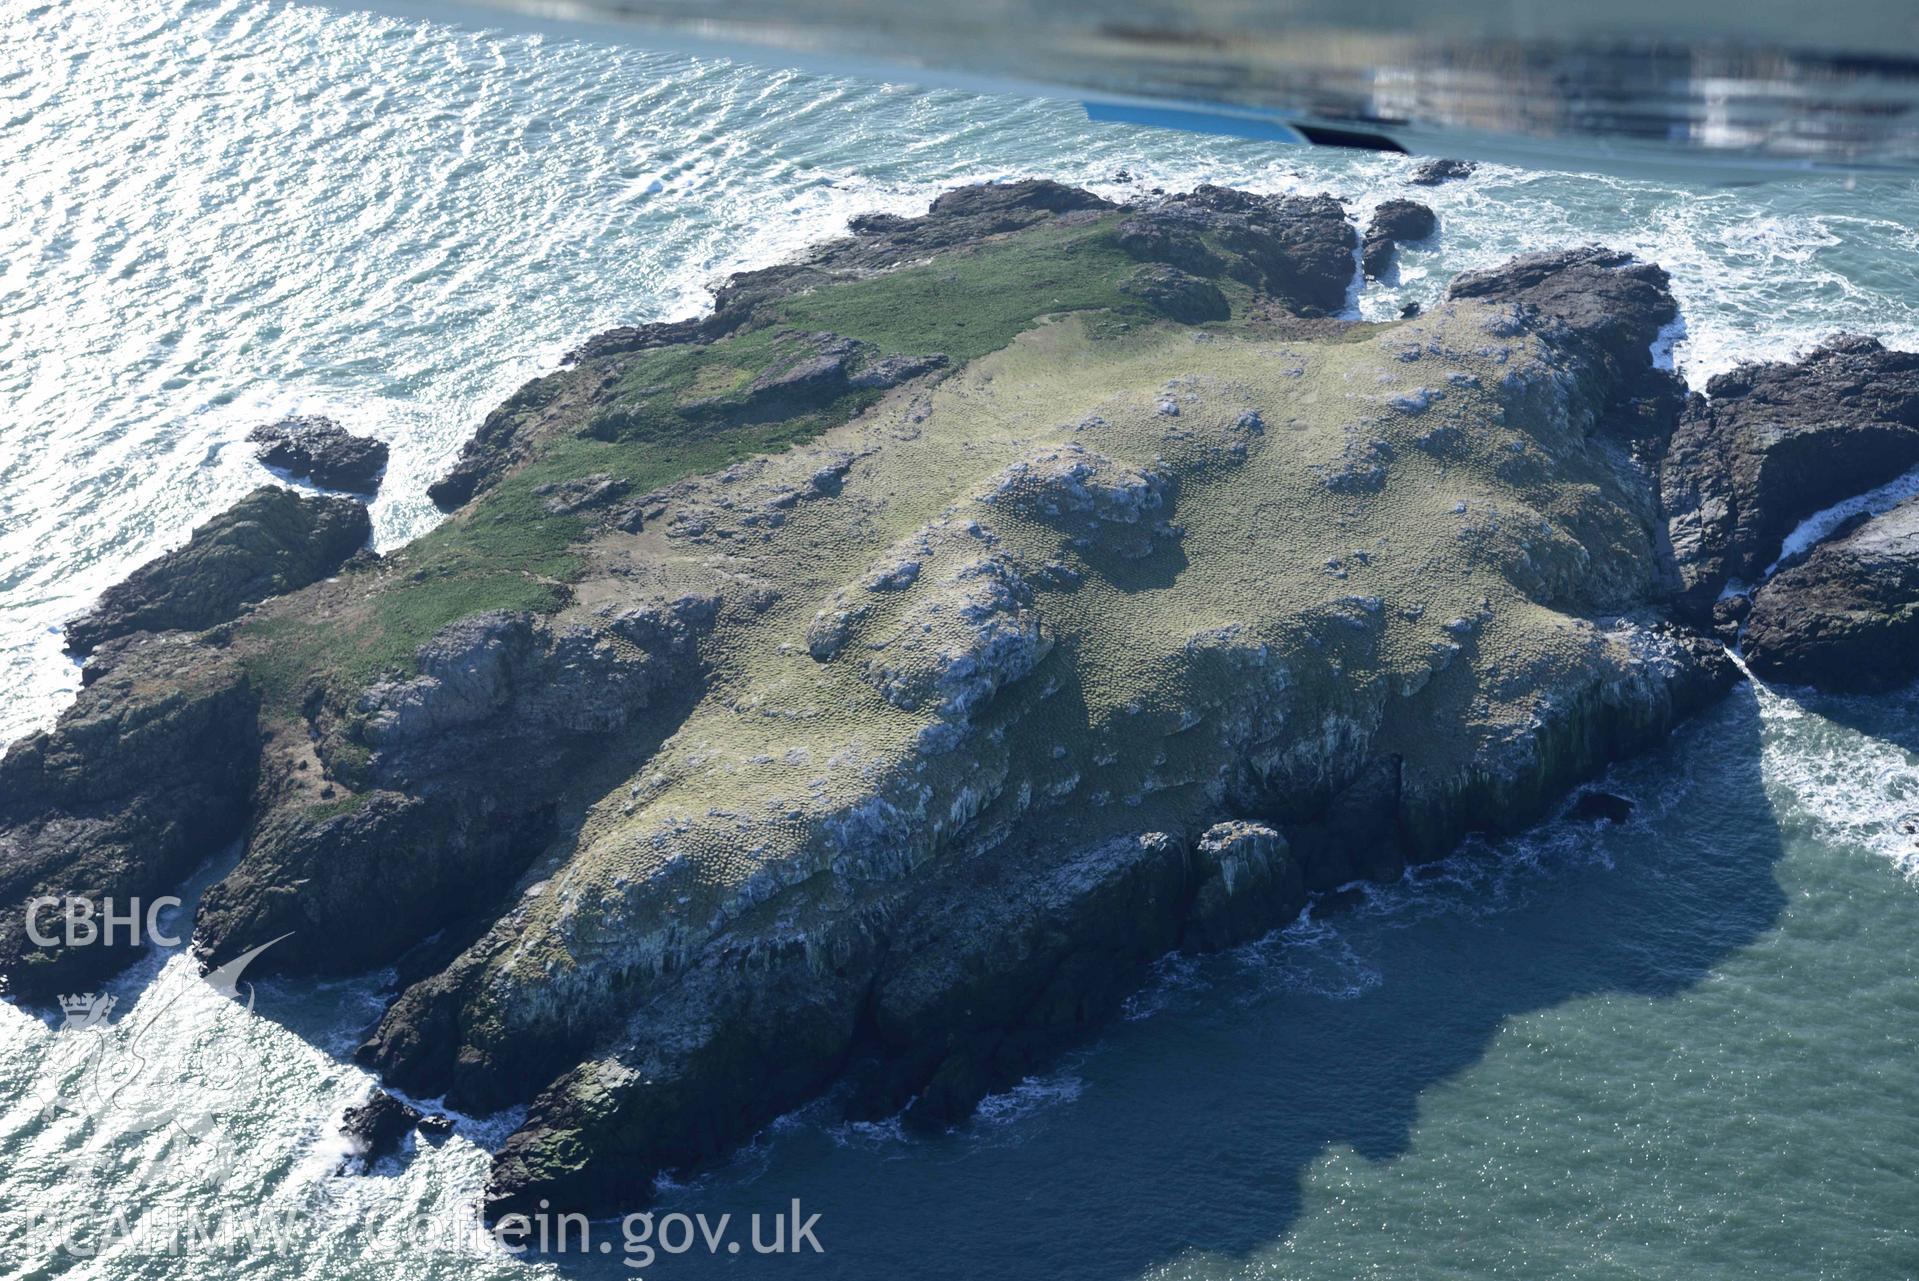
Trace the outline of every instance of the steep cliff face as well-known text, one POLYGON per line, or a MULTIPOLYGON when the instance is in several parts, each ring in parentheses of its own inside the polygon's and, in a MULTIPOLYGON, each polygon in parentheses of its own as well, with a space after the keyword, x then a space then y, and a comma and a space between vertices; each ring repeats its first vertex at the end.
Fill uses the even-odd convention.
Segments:
MULTIPOLYGON (((129 651, 52 735, 4 758, 8 885, 165 883, 194 844, 245 836, 240 862, 204 899, 194 945, 216 960, 290 932, 260 965, 323 974, 397 964, 406 985, 360 1053, 395 1085, 475 1110, 529 1105, 495 1167, 493 1214, 539 1203, 607 1210, 645 1200, 657 1172, 706 1162, 835 1082, 857 1111, 947 1120, 1097 1025, 1167 949, 1228 947, 1291 919, 1309 894, 1446 854, 1467 832, 1515 830, 1545 814, 1570 784, 1654 740, 1733 677, 1719 646, 1666 620, 1668 520, 1654 479, 1680 395, 1648 350, 1677 312, 1658 268, 1597 248, 1540 256, 1460 279, 1446 305, 1388 327, 1332 320, 1354 278, 1359 237, 1337 204, 1212 189, 1126 209, 1039 181, 949 193, 923 219, 872 218, 802 261, 729 281, 711 318, 603 334, 492 414, 435 495, 457 514, 417 543, 265 604, 205 638, 155 641, 178 671, 129 651), (191 757, 77 805, 35 761, 106 762, 137 722, 158 719, 191 757), (162 784, 191 786, 175 848, 112 844, 162 784), (72 813, 102 834, 48 846, 72 813)), ((66 976, 70 958, 12 956, 11 970, 66 976)))
POLYGON ((0 898, 9 908, 0 918, 0 966, 14 995, 40 1000, 83 989, 123 967, 144 945, 145 909, 241 833, 259 762, 258 697, 243 670, 217 650, 183 636, 139 634, 113 646, 112 666, 99 670, 53 729, 15 742, 0 761, 0 898), (42 947, 29 934, 28 900, 41 897, 86 900, 101 916, 109 899, 117 913, 140 916, 139 932, 124 928, 68 946, 60 907, 39 914, 40 933, 62 941, 42 947))
POLYGON ((1710 380, 1705 397, 1691 399, 1680 419, 1663 469, 1662 488, 1680 586, 1677 608, 1696 624, 1709 625, 1724 595, 1752 587, 1781 552, 1782 540, 1813 513, 1878 486, 1919 463, 1919 354, 1889 350, 1872 338, 1838 334, 1798 362, 1746 366, 1710 380))

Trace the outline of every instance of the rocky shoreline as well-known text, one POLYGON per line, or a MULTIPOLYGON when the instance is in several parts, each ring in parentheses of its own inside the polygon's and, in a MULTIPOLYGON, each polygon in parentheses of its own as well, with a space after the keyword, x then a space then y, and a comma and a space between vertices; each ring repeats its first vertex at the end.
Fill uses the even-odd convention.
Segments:
MULTIPOLYGON (((67 632, 90 677, 72 710, 0 757, 0 895, 158 896, 230 840, 242 857, 200 904, 194 947, 210 963, 286 934, 259 966, 302 975, 398 969, 403 987, 359 1055, 396 1088, 471 1112, 529 1108, 495 1161, 488 1211, 632 1208, 660 1175, 716 1160, 780 1114, 831 1089, 852 1113, 947 1123, 1102 1025, 1163 954, 1230 947, 1290 921, 1313 894, 1445 856, 1469 833, 1520 831, 1620 756, 1649 747, 1739 678, 1724 646, 1744 632, 1754 670, 1837 687, 1883 686, 1908 676, 1919 589, 1912 503, 1847 527, 1767 579, 1800 523, 1919 465, 1919 357, 1841 336, 1799 362, 1736 370, 1693 397, 1650 353, 1679 311, 1660 268, 1596 246, 1536 255, 1456 279, 1443 306, 1389 326, 1336 319, 1360 262, 1386 273, 1395 242, 1431 236, 1430 210, 1399 201, 1363 236, 1338 202, 1207 189, 1127 207, 1043 180, 949 192, 920 219, 871 217, 801 261, 732 278, 706 318, 608 331, 492 413, 432 497, 455 515, 412 546, 372 557, 359 504, 263 489, 133 576, 67 632)), ((0 924, 0 969, 23 998, 79 990, 128 960, 127 950, 39 948, 15 912, 0 924)), ((381 1104, 361 1118, 383 1145, 415 1118, 381 1104)))

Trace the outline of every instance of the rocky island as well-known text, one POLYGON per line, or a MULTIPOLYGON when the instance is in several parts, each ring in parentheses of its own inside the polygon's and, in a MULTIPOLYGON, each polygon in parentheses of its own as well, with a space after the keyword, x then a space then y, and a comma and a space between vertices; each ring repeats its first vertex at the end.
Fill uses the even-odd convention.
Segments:
MULTIPOLYGON (((1752 592, 1800 522, 1919 463, 1916 358, 1843 337, 1798 363, 1738 371, 1693 397, 1651 354, 1679 311, 1658 266, 1588 246, 1459 277, 1442 305, 1390 325, 1340 319, 1367 243, 1339 201, 1210 189, 1124 206, 1045 180, 954 190, 918 219, 871 215, 800 261, 731 278, 706 317, 607 331, 491 413, 433 496, 450 518, 386 556, 356 551, 365 538, 232 537, 230 520, 133 576, 73 636, 94 654, 74 708, 0 757, 0 895, 158 896, 229 842, 239 857, 200 902, 193 946, 211 964, 285 935, 258 964, 308 976, 395 969, 401 988, 359 1053, 393 1088, 473 1113, 525 1105, 525 1120, 496 1156, 488 1212, 496 1218, 540 1204, 605 1211, 644 1203, 658 1174, 714 1161, 780 1114, 829 1091, 853 1114, 949 1122, 1101 1024, 1168 950, 1226 948, 1288 922, 1314 894, 1444 856, 1467 834, 1522 829, 1615 758, 1651 744, 1738 678, 1726 648, 1748 616, 1782 656, 1799 617, 1911 617, 1913 522, 1857 529, 1752 592)), ((24 997, 77 990, 128 959, 126 950, 35 947, 14 911, 0 925, 0 968, 24 997)), ((267 500, 280 521, 357 531, 341 499, 267 500)), ((1864 624, 1819 633, 1870 657, 1911 641, 1864 624)), ((1433 228, 1402 210, 1370 238, 1379 255, 1433 228)))

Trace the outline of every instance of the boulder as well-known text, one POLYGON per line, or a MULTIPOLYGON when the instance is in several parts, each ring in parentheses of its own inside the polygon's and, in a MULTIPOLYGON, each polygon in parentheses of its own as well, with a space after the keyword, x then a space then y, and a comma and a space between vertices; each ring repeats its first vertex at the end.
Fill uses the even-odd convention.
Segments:
POLYGON ((1751 669, 1763 677, 1830 690, 1875 691, 1901 686, 1919 674, 1919 499, 1910 499, 1891 511, 1868 521, 1849 534, 1818 546, 1802 562, 1780 572, 1756 592, 1743 637, 1743 650, 1751 669))
POLYGON ((324 487, 369 494, 377 490, 388 461, 389 448, 385 441, 349 434, 330 418, 303 415, 256 427, 246 439, 257 446, 261 461, 296 478, 305 477, 324 487))
POLYGON ((353 499, 305 496, 275 485, 256 489, 225 512, 195 529, 186 545, 142 565, 121 583, 107 590, 93 608, 66 625, 66 649, 82 656, 108 640, 140 631, 203 630, 231 620, 248 604, 298 589, 333 574, 372 537, 366 506, 353 499))
POLYGON ((1469 176, 1478 167, 1472 161, 1449 158, 1432 158, 1420 162, 1415 168, 1408 181, 1415 185, 1434 186, 1469 176))

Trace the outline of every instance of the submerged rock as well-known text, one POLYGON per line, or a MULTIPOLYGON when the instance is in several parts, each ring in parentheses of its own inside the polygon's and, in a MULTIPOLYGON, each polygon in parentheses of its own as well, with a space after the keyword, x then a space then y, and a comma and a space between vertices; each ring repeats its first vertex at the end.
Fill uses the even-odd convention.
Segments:
POLYGON ((1591 823, 1607 822, 1616 825, 1627 822, 1635 808, 1634 803, 1627 798, 1599 790, 1588 790, 1580 793, 1568 812, 1568 817, 1575 821, 1591 823))
POLYGON ((1752 670, 1769 679, 1839 691, 1874 691, 1899 687, 1919 674, 1919 499, 1910 499, 1889 512, 1871 519, 1846 535, 1819 545, 1804 560, 1769 579, 1755 594, 1742 638, 1742 650, 1752 670))
POLYGON ((301 588, 336 571, 371 538, 371 523, 364 505, 352 499, 307 496, 269 485, 254 491, 223 513, 195 529, 186 545, 141 566, 102 596, 92 609, 66 624, 66 649, 82 656, 107 641, 139 631, 203 630, 233 619, 246 605, 301 588))
POLYGON ((368 494, 376 491, 388 462, 389 446, 382 440, 349 434, 330 418, 306 415, 256 427, 246 439, 257 446, 261 462, 324 487, 368 494))

